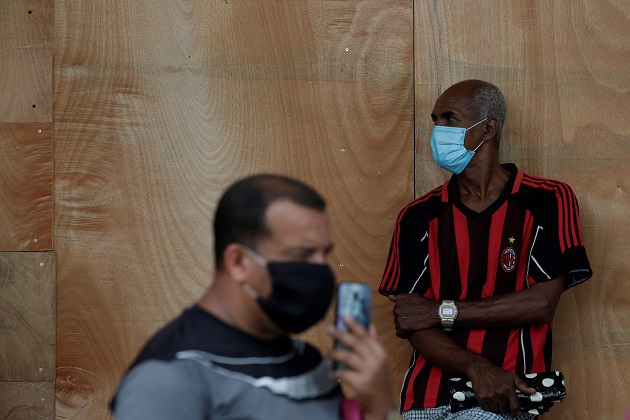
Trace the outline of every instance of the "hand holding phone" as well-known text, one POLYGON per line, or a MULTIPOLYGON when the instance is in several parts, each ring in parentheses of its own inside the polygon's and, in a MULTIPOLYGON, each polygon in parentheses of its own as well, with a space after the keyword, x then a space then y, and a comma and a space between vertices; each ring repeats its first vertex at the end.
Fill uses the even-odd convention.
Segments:
POLYGON ((332 377, 339 380, 349 388, 350 396, 360 405, 363 418, 368 419, 384 419, 395 407, 392 390, 392 382, 385 350, 378 340, 376 329, 370 328, 372 299, 372 291, 369 285, 359 283, 341 283, 338 287, 335 328, 330 330, 330 334, 335 338, 335 348, 330 359, 334 360, 332 377), (346 315, 352 318, 349 328, 344 321, 346 315), (348 347, 344 347, 341 342, 345 343, 348 347), (337 361, 342 360, 348 365, 337 361))

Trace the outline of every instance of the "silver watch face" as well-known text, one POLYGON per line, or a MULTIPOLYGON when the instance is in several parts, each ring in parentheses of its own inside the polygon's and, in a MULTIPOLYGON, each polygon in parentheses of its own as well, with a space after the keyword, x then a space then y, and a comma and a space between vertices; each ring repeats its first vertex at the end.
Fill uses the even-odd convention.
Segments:
POLYGON ((453 318, 455 315, 455 311, 453 307, 451 306, 443 306, 441 309, 440 313, 443 318, 453 318))

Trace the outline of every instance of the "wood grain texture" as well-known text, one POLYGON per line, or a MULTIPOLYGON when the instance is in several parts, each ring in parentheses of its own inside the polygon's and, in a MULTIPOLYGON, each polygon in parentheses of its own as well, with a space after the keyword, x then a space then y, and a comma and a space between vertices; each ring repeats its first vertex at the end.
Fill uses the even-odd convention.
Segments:
MULTIPOLYGON (((570 182, 579 197, 586 244, 596 278, 564 295, 555 320, 556 366, 566 373, 570 398, 544 418, 619 418, 629 403, 627 369, 629 299, 622 282, 628 272, 628 128, 626 123, 629 79, 628 6, 621 1, 534 1, 526 2, 468 1, 414 2, 406 1, 276 1, 273 8, 262 2, 168 2, 157 7, 147 2, 77 2, 55 1, 55 249, 59 255, 59 304, 57 382, 58 416, 82 419, 107 417, 105 406, 121 373, 150 333, 196 298, 212 279, 211 219, 217 197, 232 180, 255 171, 275 171, 297 176, 315 185, 329 198, 336 246, 331 259, 340 280, 358 280, 377 285, 388 248, 393 221, 399 209, 413 198, 414 150, 413 114, 415 93, 415 191, 418 196, 447 178, 433 163, 427 145, 430 132, 430 111, 439 93, 453 82, 474 77, 497 83, 507 95, 509 110, 501 156, 529 172, 570 182), (620 391, 608 392, 610 380, 620 391), (414 91, 410 64, 415 65, 414 91)), ((401 382, 411 349, 393 336, 389 302, 375 295, 375 322, 388 349, 397 383, 401 382)), ((34 121, 12 104, 1 113, 11 120, 34 121)), ((324 348, 331 343, 320 327, 306 336, 324 348)), ((1 62, 13 75, 25 72, 15 59, 1 62)), ((0 52, 16 51, 9 41, 0 52)), ((40 68, 35 57, 27 65, 40 68)))
POLYGON ((52 123, 0 123, 0 190, 0 200, 2 207, 0 214, 0 251, 52 250, 53 174, 53 167, 52 123))
MULTIPOLYGON (((140 2, 55 2, 55 231, 54 248, 58 254, 58 327, 57 416, 82 419, 107 417, 106 405, 122 373, 151 333, 199 297, 212 279, 212 217, 218 195, 238 177, 267 170, 297 176, 318 188, 329 200, 336 247, 330 261, 341 280, 360 280, 377 286, 387 252, 394 217, 400 207, 413 198, 412 10, 410 1, 342 2, 299 1, 255 2, 167 2, 158 7, 140 2)), ((318 329, 311 337, 323 347, 330 347, 330 340, 318 329)))
POLYGON ((54 384, 51 382, 38 383, 28 382, 0 382, 0 418, 8 420, 49 420, 55 418, 54 384))
POLYGON ((55 377, 55 260, 53 252, 2 252, 0 256, 0 382, 52 382, 55 377))
POLYGON ((0 122, 50 122, 52 118, 53 37, 53 1, 30 2, 22 0, 5 0, 0 3, 0 75, 0 122))
POLYGON ((584 237, 594 276, 589 282, 565 293, 556 314, 554 329, 554 366, 564 371, 568 389, 568 398, 543 418, 548 419, 620 419, 630 404, 630 378, 627 374, 630 343, 630 294, 623 284, 629 273, 630 229, 626 222, 629 216, 630 129, 625 122, 630 104, 630 4, 618 1, 539 1, 508 3, 486 0, 470 1, 415 2, 415 22, 416 162, 416 194, 420 195, 443 182, 448 176, 433 163, 428 142, 431 130, 430 112, 439 94, 450 85, 463 79, 480 78, 497 84, 506 95, 508 112, 502 143, 502 161, 511 161, 526 172, 564 181, 570 184, 578 196, 584 237))

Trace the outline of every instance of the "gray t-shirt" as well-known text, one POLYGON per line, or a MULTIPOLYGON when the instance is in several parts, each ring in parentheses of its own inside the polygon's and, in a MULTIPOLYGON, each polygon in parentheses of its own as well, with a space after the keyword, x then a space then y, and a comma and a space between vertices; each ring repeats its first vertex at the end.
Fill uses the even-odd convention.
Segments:
POLYGON ((196 307, 192 307, 152 338, 121 382, 112 405, 116 420, 219 419, 338 419, 343 396, 338 385, 331 377, 331 368, 316 349, 304 341, 288 338, 271 341, 260 340, 231 327, 196 307))

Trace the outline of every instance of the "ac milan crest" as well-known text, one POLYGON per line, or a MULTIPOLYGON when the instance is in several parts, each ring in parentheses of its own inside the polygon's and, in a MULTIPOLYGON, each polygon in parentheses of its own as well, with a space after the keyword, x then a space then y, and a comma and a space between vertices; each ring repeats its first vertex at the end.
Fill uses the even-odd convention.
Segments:
POLYGON ((501 257, 501 261, 504 272, 512 272, 516 266, 517 260, 516 252, 513 247, 509 246, 504 249, 501 257))

